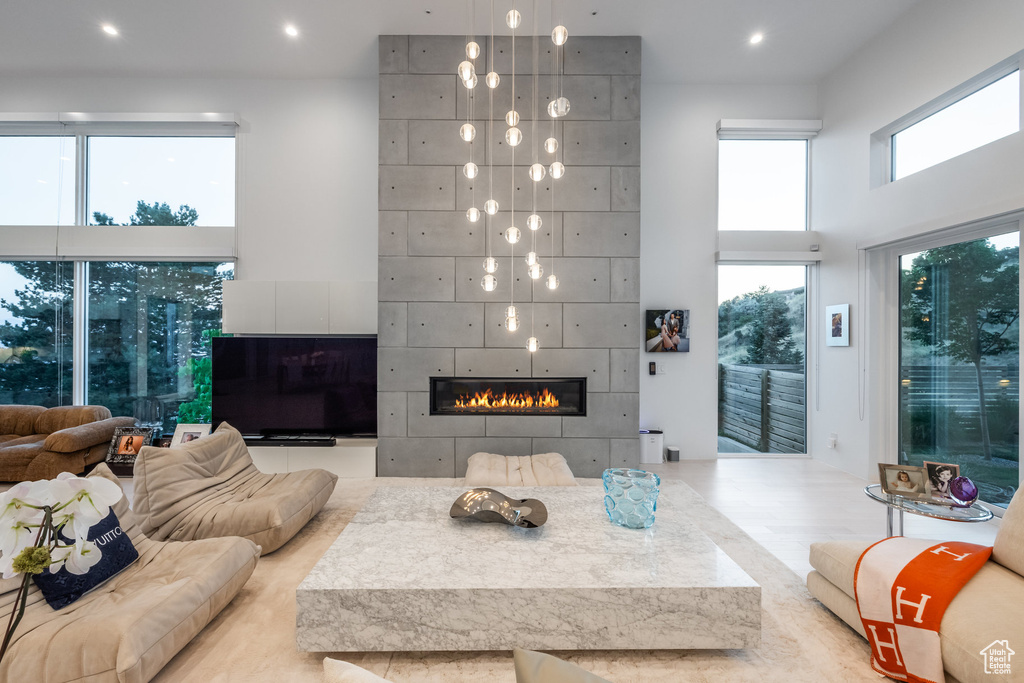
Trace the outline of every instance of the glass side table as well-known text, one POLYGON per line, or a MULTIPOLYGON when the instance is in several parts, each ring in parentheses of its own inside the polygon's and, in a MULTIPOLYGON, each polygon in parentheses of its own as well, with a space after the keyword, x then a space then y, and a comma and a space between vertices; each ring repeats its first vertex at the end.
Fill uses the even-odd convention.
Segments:
POLYGON ((920 499, 906 498, 900 495, 888 494, 882 491, 880 484, 872 484, 864 488, 865 494, 870 498, 887 505, 887 536, 894 536, 894 509, 899 511, 899 536, 903 536, 903 525, 905 512, 922 516, 958 522, 985 522, 991 520, 993 516, 992 512, 976 504, 966 508, 949 506, 920 499))

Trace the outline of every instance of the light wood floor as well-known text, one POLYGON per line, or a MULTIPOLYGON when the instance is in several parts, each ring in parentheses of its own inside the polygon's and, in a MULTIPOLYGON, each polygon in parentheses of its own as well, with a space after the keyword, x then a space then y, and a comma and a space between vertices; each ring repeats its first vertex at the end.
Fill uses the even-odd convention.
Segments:
MULTIPOLYGON (((656 472, 664 479, 681 479, 691 486, 710 504, 719 510, 803 578, 811 569, 808 559, 810 543, 823 540, 862 539, 878 540, 886 536, 886 506, 866 497, 862 489, 870 482, 809 458, 777 458, 761 456, 748 458, 728 458, 641 465, 645 469, 656 472)), ((941 540, 956 540, 991 545, 998 530, 998 518, 986 523, 957 523, 905 514, 905 536, 941 540)))

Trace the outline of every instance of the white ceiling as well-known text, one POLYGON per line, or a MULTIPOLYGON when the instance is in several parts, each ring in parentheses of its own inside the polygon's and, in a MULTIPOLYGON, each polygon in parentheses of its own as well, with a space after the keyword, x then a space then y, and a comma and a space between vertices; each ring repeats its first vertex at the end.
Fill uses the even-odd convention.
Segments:
MULTIPOLYGON (((381 34, 457 34, 469 32, 471 7, 476 4, 477 31, 489 33, 490 2, 479 0, 0 0, 0 76, 110 76, 312 78, 374 78, 377 73, 376 37, 381 34), (296 24, 302 35, 290 40, 281 30, 286 21, 296 24), (112 39, 99 30, 104 21, 119 27, 120 35, 112 39)), ((656 82, 745 83, 812 83, 824 76, 921 0, 559 0, 555 7, 572 35, 642 35, 644 81, 656 82), (755 48, 747 42, 754 31, 764 32, 764 42, 755 48)), ((550 31, 551 0, 538 0, 539 34, 550 31)), ((502 19, 512 0, 495 2, 496 34, 508 33, 502 19)), ((532 2, 518 1, 524 27, 532 27, 532 2)))

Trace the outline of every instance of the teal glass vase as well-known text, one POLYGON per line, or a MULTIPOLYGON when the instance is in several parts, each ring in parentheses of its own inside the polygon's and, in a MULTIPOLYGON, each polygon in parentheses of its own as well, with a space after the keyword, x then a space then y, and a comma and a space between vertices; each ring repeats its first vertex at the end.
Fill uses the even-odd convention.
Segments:
POLYGON ((605 494, 604 501, 607 515, 612 522, 623 527, 640 529, 651 527, 654 523, 660 484, 660 479, 657 474, 643 470, 626 468, 611 468, 605 470, 602 476, 605 494))

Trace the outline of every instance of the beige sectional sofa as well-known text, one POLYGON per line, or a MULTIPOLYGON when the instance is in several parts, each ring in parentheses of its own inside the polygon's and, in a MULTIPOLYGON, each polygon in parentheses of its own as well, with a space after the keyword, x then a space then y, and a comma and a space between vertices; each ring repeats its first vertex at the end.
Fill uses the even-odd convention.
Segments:
MULTIPOLYGON (((10 650, 0 664, 0 681, 43 683, 87 682, 92 683, 143 683, 151 679, 233 599, 255 569, 260 551, 257 545, 240 537, 177 543, 156 542, 145 537, 123 497, 113 508, 140 555, 139 559, 121 573, 63 609, 51 610, 34 584, 30 590, 29 603, 10 650)), ((0 581, 0 612, 6 620, 16 597, 20 578, 0 581)), ((104 464, 98 465, 90 476, 102 476, 117 481, 104 464)))
MULTIPOLYGON (((965 586, 950 604, 941 622, 940 635, 943 662, 948 676, 947 683, 997 683, 1001 681, 1024 681, 1024 601, 1024 494, 1018 491, 1006 511, 994 544, 992 558, 965 586), (984 650, 996 641, 1006 641, 1020 652, 1018 660, 1010 662, 1016 675, 986 674, 984 650)), ((874 541, 831 541, 811 544, 810 562, 814 569, 807 577, 808 589, 819 601, 859 633, 865 636, 854 596, 854 572, 859 557, 874 541)))
POLYGON ((101 406, 67 406, 48 408, 31 405, 0 405, 0 481, 16 481, 50 479, 64 471, 80 475, 88 465, 104 461, 116 427, 133 427, 136 421, 131 417, 112 418, 108 408, 101 406))

